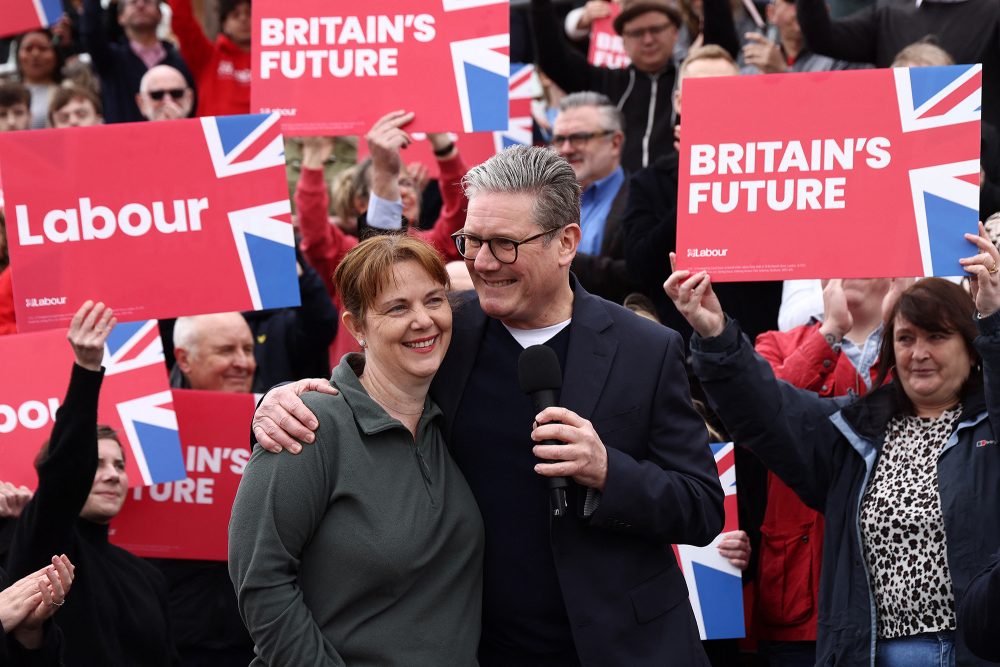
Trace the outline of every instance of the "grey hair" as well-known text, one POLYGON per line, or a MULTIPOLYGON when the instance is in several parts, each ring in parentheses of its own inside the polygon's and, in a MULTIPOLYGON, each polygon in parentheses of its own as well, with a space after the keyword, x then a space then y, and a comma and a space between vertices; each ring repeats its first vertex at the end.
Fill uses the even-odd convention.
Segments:
POLYGON ((176 319, 173 330, 172 338, 175 349, 185 349, 190 353, 194 352, 199 335, 199 316, 183 316, 176 319))
POLYGON ((558 105, 560 113, 571 109, 587 107, 595 107, 601 115, 603 129, 616 132, 624 132, 625 124, 625 118, 623 112, 604 94, 592 91, 581 91, 564 96, 558 105))
POLYGON ((551 149, 524 145, 510 147, 468 171, 462 182, 466 196, 471 201, 476 195, 484 193, 508 193, 531 194, 535 196, 533 211, 534 221, 542 231, 552 231, 580 221, 580 204, 581 190, 574 171, 567 161, 551 149))

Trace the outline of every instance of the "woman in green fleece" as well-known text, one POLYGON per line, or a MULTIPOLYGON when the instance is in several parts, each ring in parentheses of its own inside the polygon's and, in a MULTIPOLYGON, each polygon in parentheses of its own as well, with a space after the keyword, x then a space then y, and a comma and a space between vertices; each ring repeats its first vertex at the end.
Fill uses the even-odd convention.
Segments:
POLYGON ((451 340, 452 314, 446 295, 449 280, 439 256, 428 244, 405 235, 372 237, 350 251, 334 273, 344 307, 343 323, 359 342, 364 353, 345 355, 330 380, 340 394, 307 393, 302 398, 319 420, 315 443, 296 456, 271 454, 256 448, 246 468, 235 501, 229 531, 229 568, 237 590, 241 614, 256 644, 256 665, 348 665, 352 666, 475 665, 480 630, 483 530, 477 504, 442 440, 439 408, 428 398, 428 389, 451 340))

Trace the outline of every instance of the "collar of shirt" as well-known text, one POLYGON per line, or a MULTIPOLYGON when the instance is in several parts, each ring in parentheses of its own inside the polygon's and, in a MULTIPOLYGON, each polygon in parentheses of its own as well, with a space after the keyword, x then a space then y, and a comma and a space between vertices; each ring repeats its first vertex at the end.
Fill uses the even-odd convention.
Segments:
POLYGON ((594 255, 600 254, 605 224, 613 202, 619 191, 624 180, 624 170, 620 165, 608 176, 593 183, 583 191, 581 198, 581 222, 582 234, 578 252, 594 255))
POLYGON ((869 334, 861 347, 845 337, 842 341, 842 353, 846 355, 869 390, 871 389, 871 369, 877 361, 884 325, 880 324, 876 329, 869 334))
POLYGON ((157 42, 151 46, 146 46, 134 41, 130 41, 129 45, 134 54, 142 60, 146 67, 150 68, 162 62, 166 57, 166 50, 161 42, 157 42))

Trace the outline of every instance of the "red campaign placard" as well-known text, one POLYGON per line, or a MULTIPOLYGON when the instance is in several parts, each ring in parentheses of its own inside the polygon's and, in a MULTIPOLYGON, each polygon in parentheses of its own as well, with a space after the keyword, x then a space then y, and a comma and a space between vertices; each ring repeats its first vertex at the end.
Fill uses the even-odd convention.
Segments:
POLYGON ((732 442, 711 444, 724 496, 724 509, 725 515, 723 531, 708 545, 701 547, 686 545, 673 545, 674 554, 685 577, 689 592, 689 598, 702 640, 741 638, 745 636, 741 572, 719 553, 718 546, 722 535, 739 529, 735 467, 734 446, 732 442))
POLYGON ((132 490, 122 511, 112 523, 109 536, 112 542, 139 556, 227 561, 228 524, 237 488, 250 453, 249 428, 255 405, 255 395, 187 390, 173 390, 175 404, 188 479, 132 490))
MULTIPOLYGON (((117 431, 126 447, 126 469, 131 487, 182 478, 184 473, 180 458, 180 445, 159 332, 155 320, 117 325, 107 340, 103 364, 105 371, 98 404, 98 424, 108 424, 117 431)), ((56 411, 66 394, 74 358, 64 330, 0 336, 0 368, 4 369, 0 390, 0 480, 35 488, 38 479, 32 463, 42 444, 50 436, 56 411)))
POLYGON ((622 37, 615 32, 613 25, 614 18, 620 13, 622 7, 616 2, 608 2, 612 13, 607 17, 595 20, 591 26, 588 61, 593 65, 616 69, 628 67, 631 62, 624 49, 622 37))
POLYGON ((506 80, 509 67, 509 4, 507 0, 369 0, 363 3, 323 0, 255 0, 254 9, 251 108, 263 112, 279 112, 284 118, 285 132, 290 135, 363 135, 377 119, 400 107, 416 113, 410 131, 489 131, 507 128, 506 80))
POLYGON ((56 22, 63 14, 61 0, 0 0, 0 38, 15 35, 32 30, 47 27, 56 22))
POLYGON ((684 83, 677 240, 678 269, 708 270, 715 281, 963 275, 957 258, 975 253, 962 234, 977 231, 982 70, 980 65, 955 66, 696 79, 684 83), (732 108, 733 99, 744 109, 757 108, 762 113, 719 113, 732 108))
MULTIPOLYGON (((534 79, 534 66, 530 64, 512 64, 508 83, 509 97, 509 118, 507 130, 494 132, 449 133, 458 148, 465 164, 470 168, 483 162, 507 147, 520 144, 530 145, 533 140, 533 121, 531 113, 531 103, 537 92, 537 86, 534 79)), ((438 178, 439 172, 437 160, 423 133, 415 133, 415 142, 402 151, 402 158, 406 164, 419 163, 427 167, 430 178, 438 178)), ((367 144, 362 136, 358 146, 358 161, 363 160, 368 154, 367 144)))
POLYGON ((81 302, 96 295, 114 307, 120 322, 215 312, 253 310, 299 305, 299 296, 279 116, 251 115, 0 134, 0 154, 11 261, 16 277, 14 288, 17 328, 23 332, 66 327, 81 302))

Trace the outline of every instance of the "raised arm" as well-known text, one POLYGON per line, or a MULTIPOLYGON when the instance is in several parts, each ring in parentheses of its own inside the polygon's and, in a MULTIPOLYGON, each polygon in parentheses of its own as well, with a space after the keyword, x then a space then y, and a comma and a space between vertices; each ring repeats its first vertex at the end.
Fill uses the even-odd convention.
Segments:
POLYGON ((214 50, 212 42, 207 38, 202 27, 194 16, 191 0, 168 0, 172 11, 171 27, 178 39, 182 57, 196 78, 200 78, 206 67, 210 64, 214 50))
POLYGON ((79 26, 81 43, 85 51, 90 55, 95 69, 99 75, 107 75, 113 66, 113 54, 103 24, 103 11, 100 0, 84 0, 79 26))
POLYGON ((782 335, 778 332, 767 332, 758 336, 755 349, 772 367, 777 378, 800 388, 826 395, 844 394, 833 385, 840 352, 834 350, 831 343, 839 343, 853 326, 853 319, 848 308, 842 279, 829 280, 823 290, 824 314, 822 325, 809 330, 794 349, 786 352, 777 342, 782 335))
POLYGON ((819 54, 856 63, 873 63, 879 66, 886 66, 890 63, 878 63, 878 7, 874 4, 847 17, 835 20, 831 19, 825 0, 797 0, 797 18, 806 41, 811 50, 819 54))
POLYGON ((710 277, 704 271, 693 275, 686 271, 674 271, 663 288, 697 334, 691 341, 692 365, 710 402, 736 443, 751 450, 812 508, 822 511, 830 483, 847 453, 829 416, 846 403, 846 399, 822 399, 812 393, 778 381, 768 363, 755 352, 734 321, 726 319, 711 287, 710 277))
POLYGON ((994 434, 1000 433, 1000 262, 1000 253, 990 240, 982 223, 979 223, 979 235, 965 234, 965 238, 976 245, 979 253, 959 260, 964 268, 972 277, 971 284, 977 312, 976 322, 980 335, 975 339, 974 343, 982 358, 988 412, 994 434))
POLYGON ((357 244, 357 239, 345 233, 338 227, 330 222, 328 214, 329 198, 328 189, 325 179, 323 165, 333 151, 334 141, 332 137, 304 137, 303 141, 302 166, 294 197, 301 238, 301 250, 307 261, 319 274, 332 298, 336 298, 336 290, 332 280, 333 273, 337 265, 346 253, 357 244))
POLYGON ((97 468, 97 404, 103 373, 101 364, 105 342, 115 322, 112 311, 101 303, 87 301, 76 313, 70 326, 68 337, 75 354, 75 361, 65 399, 57 412, 46 455, 38 466, 38 487, 32 500, 26 505, 16 527, 8 561, 11 577, 20 578, 48 562, 53 553, 66 553, 73 558, 71 537, 76 520, 86 501, 92 487, 97 468))
POLYGON ((451 234, 464 227, 468 202, 461 184, 462 179, 468 170, 457 147, 446 134, 428 134, 428 140, 436 153, 445 150, 451 145, 451 151, 438 157, 439 173, 438 181, 442 198, 442 206, 441 213, 431 229, 414 232, 435 247, 444 257, 446 262, 461 259, 451 234))
POLYGON ((558 18, 551 0, 531 0, 531 11, 535 49, 539 68, 561 88, 568 93, 584 90, 603 90, 599 83, 606 73, 604 69, 589 64, 584 56, 570 45, 563 34, 564 30, 558 18))
POLYGON ((740 46, 740 40, 733 16, 731 4, 728 0, 703 0, 703 11, 704 15, 702 32, 704 44, 715 44, 722 47, 735 59, 739 58, 740 46))

